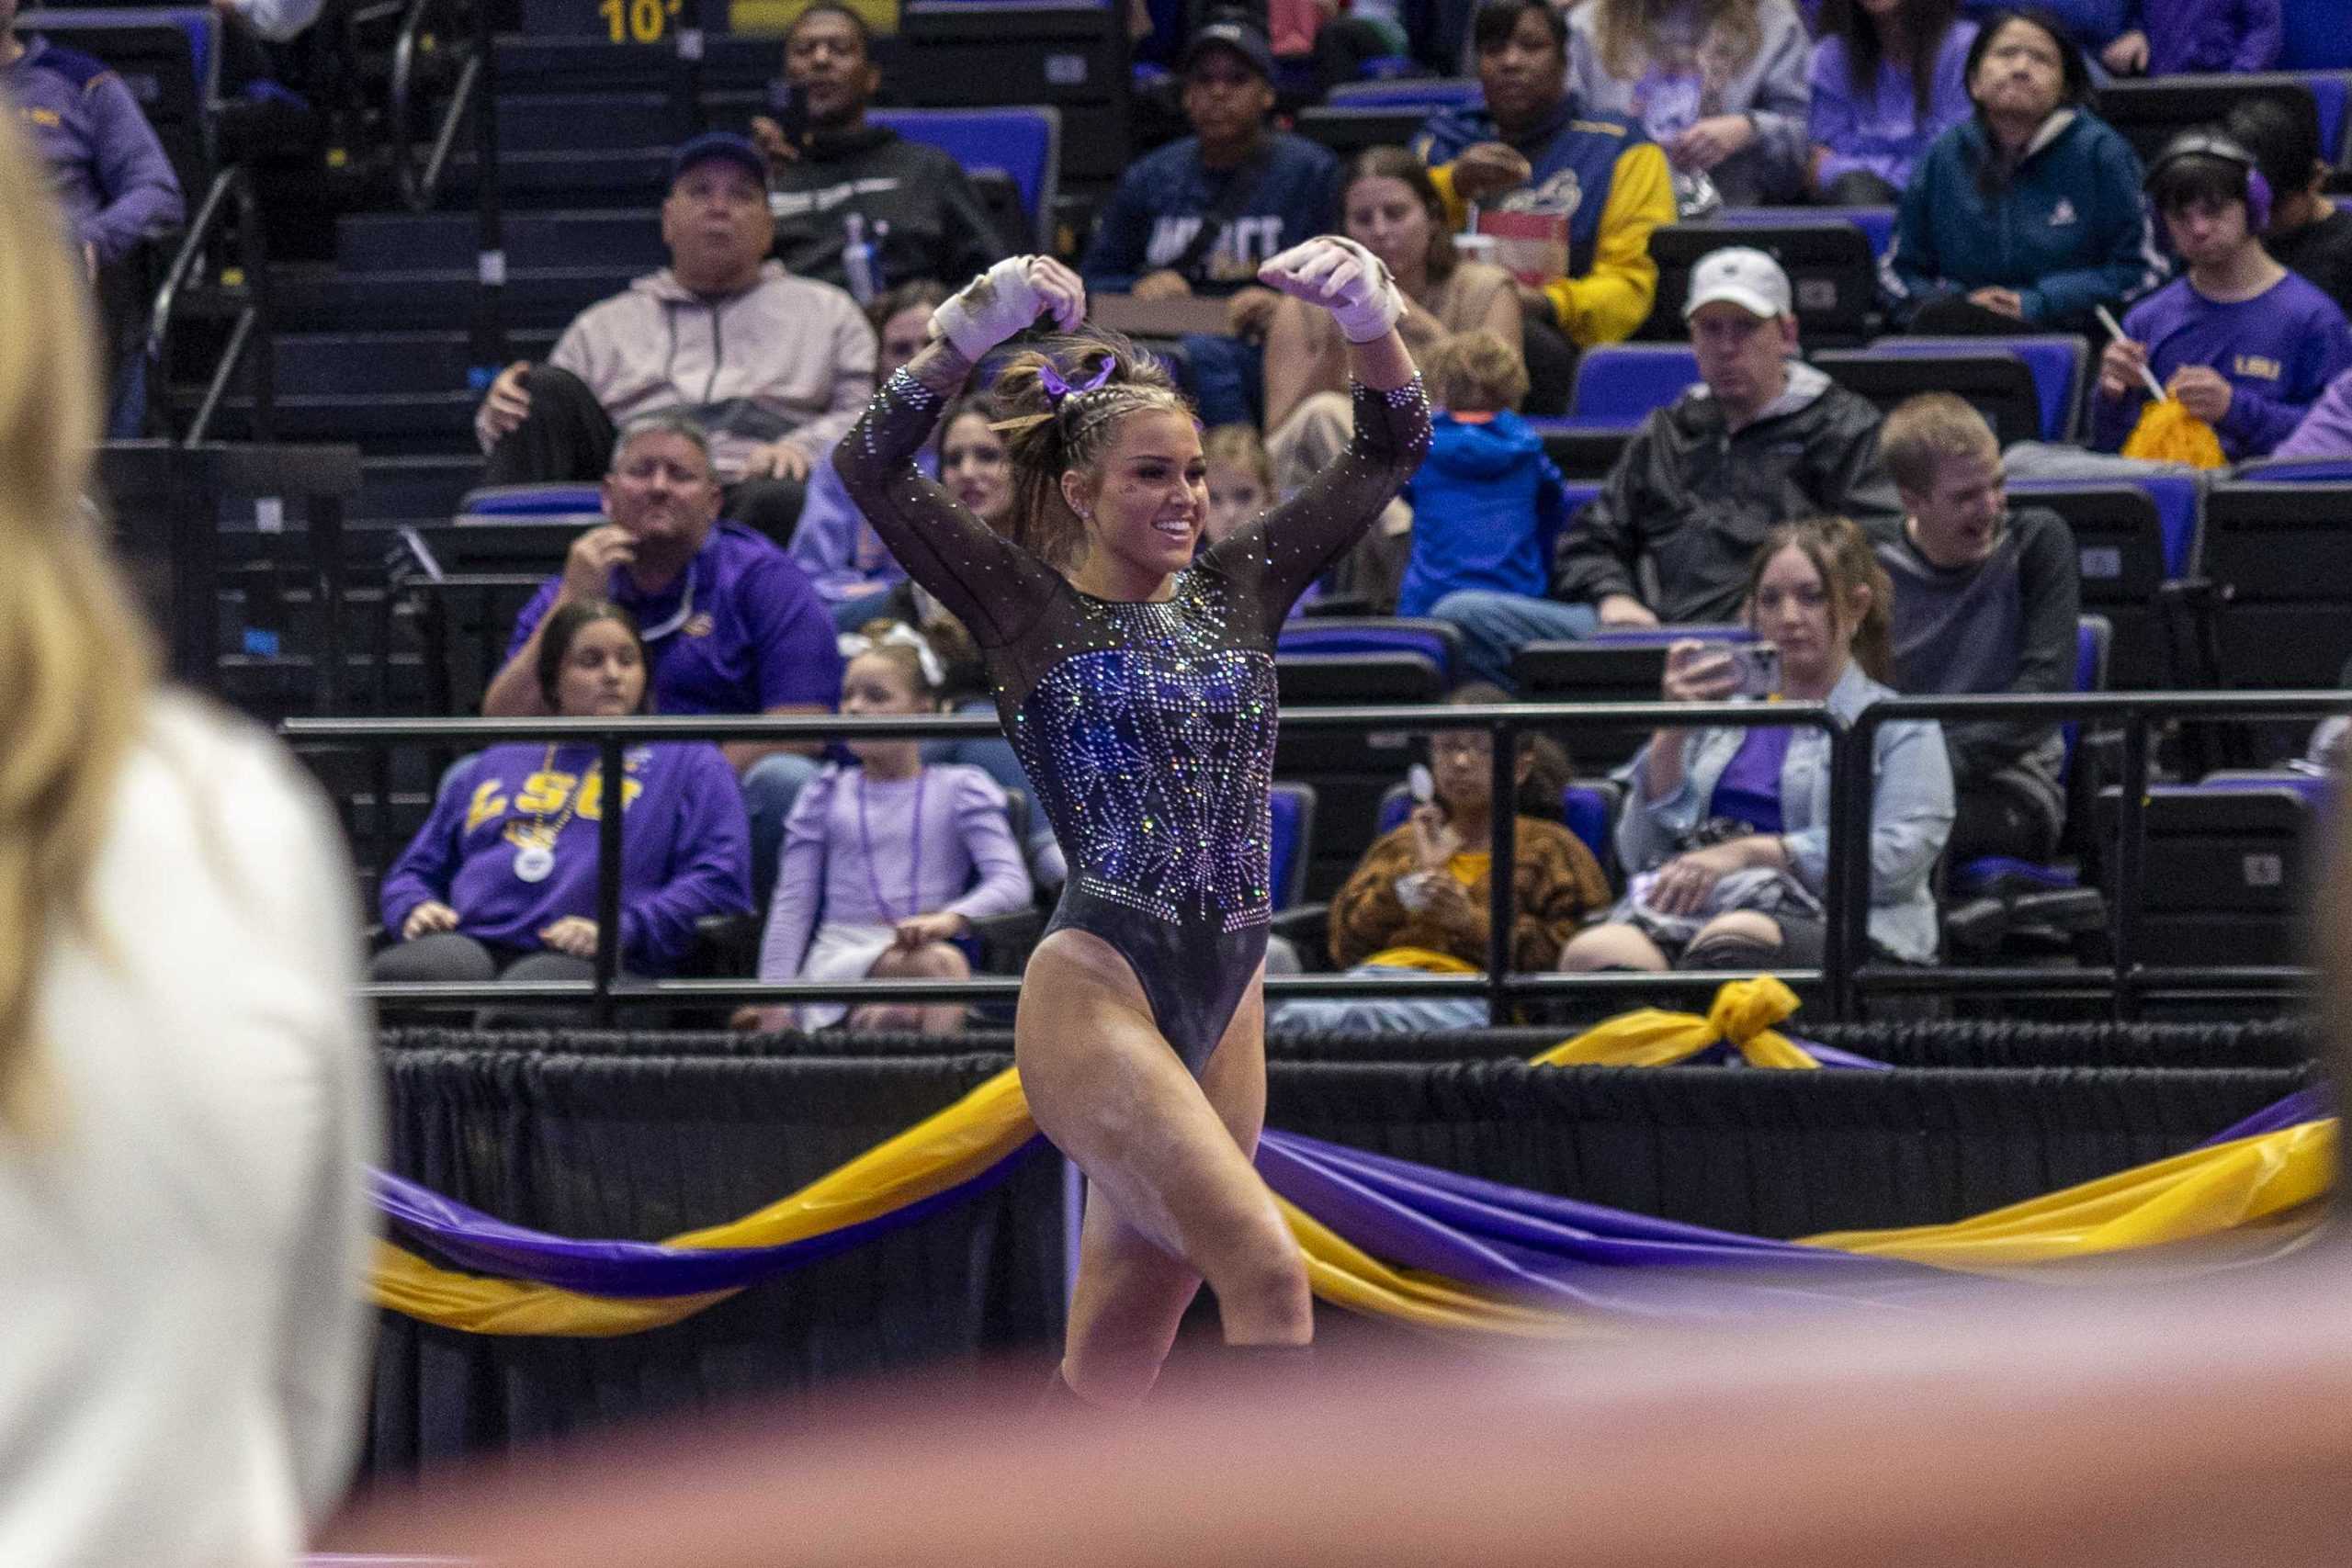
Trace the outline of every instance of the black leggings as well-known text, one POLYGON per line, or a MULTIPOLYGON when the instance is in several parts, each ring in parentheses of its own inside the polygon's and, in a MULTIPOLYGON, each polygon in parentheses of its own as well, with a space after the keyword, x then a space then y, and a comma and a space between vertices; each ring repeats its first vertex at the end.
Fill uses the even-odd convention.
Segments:
MULTIPOLYGON (((483 484, 492 486, 596 481, 608 470, 617 431, 611 418, 584 382, 567 370, 542 362, 526 372, 524 384, 530 400, 530 412, 492 448, 485 460, 483 484)), ((806 496, 802 481, 784 479, 744 479, 725 488, 723 514, 761 533, 781 546, 788 546, 806 496)))
MULTIPOLYGON (((398 943, 377 953, 370 964, 370 980, 386 983, 427 982, 459 983, 583 981, 594 978, 594 962, 547 950, 528 950, 489 944, 458 932, 444 931, 398 943)), ((551 1027, 579 1024, 587 1015, 582 1009, 554 1004, 527 1004, 518 1007, 484 1008, 476 1015, 478 1028, 551 1027)))

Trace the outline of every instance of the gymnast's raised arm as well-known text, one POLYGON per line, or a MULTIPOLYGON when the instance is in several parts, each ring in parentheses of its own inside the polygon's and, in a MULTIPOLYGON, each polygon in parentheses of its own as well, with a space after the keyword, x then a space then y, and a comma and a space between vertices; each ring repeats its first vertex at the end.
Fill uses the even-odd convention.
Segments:
POLYGON ((1363 535, 1418 468, 1430 445, 1430 412, 1413 361, 1395 328, 1404 302, 1385 265, 1356 242, 1321 235, 1272 258, 1261 271, 1261 279, 1294 297, 1330 310, 1348 344, 1354 420, 1349 447, 1295 495, 1216 547, 1212 555, 1238 567, 1249 557, 1260 558, 1264 569, 1256 575, 1261 610, 1269 632, 1278 627, 1307 584, 1363 535))
POLYGON ((1001 261, 940 308, 932 320, 937 339, 882 385, 869 407, 835 448, 834 462, 847 491, 908 573, 965 623, 983 647, 1001 644, 1025 627, 1056 581, 1049 567, 997 533, 913 466, 912 458, 934 428, 943 409, 979 358, 1047 312, 1067 330, 1084 315, 1083 288, 1075 275, 1051 258, 1029 255, 1001 261))

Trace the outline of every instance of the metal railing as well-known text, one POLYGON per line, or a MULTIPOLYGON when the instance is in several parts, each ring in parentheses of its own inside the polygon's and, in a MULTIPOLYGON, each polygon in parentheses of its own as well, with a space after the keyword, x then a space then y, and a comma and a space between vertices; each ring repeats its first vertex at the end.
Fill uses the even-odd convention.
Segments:
POLYGON ((252 180, 243 164, 232 164, 215 174, 152 301, 143 351, 150 388, 162 389, 166 384, 167 353, 179 306, 222 227, 233 218, 238 238, 240 280, 234 291, 240 301, 227 341, 181 444, 193 448, 205 443, 213 419, 240 367, 247 366, 254 403, 250 437, 256 442, 270 443, 275 430, 275 378, 267 264, 262 226, 252 180))
MULTIPOLYGON (((2151 738, 2155 726, 2174 720, 2318 716, 2352 710, 2352 693, 2290 692, 1995 696, 1896 699, 1871 706, 1849 727, 1818 704, 1615 703, 1292 707, 1280 716, 1284 735, 1483 729, 1491 737, 1494 799, 1515 796, 1517 741, 1525 734, 1593 728, 1810 728, 1826 732, 1831 749, 1830 842, 1821 902, 1828 913, 1821 967, 1774 970, 1792 987, 1819 998, 1817 1016, 1854 1020, 1871 993, 2109 995, 2121 1017, 2158 992, 2284 992, 2308 979, 2301 968, 2222 964, 2151 969, 2134 959, 2151 738), (1906 719, 2022 719, 2100 721, 2124 730, 2116 890, 2109 913, 2115 961, 2070 969, 1870 964, 1871 753, 1878 728, 1906 719)), ((871 1001, 1008 1001, 1020 994, 1017 976, 977 976, 965 980, 864 978, 839 982, 618 978, 623 813, 606 810, 599 819, 598 943, 592 980, 525 984, 373 984, 365 992, 376 1000, 454 1005, 585 1002, 603 1023, 623 1007, 871 1001)), ((280 731, 298 749, 428 745, 470 749, 510 739, 596 744, 604 775, 618 775, 626 746, 649 741, 786 741, 995 737, 1001 729, 993 715, 891 717, 707 716, 623 719, 292 719, 280 731)), ((1516 825, 1512 812, 1493 814, 1488 938, 1487 967, 1482 975, 1275 975, 1266 980, 1269 998, 1484 998, 1498 1017, 1512 1002, 1572 995, 1676 992, 1702 998, 1745 973, 1514 973, 1510 964, 1516 825)))
MULTIPOLYGON (((421 745, 470 749, 507 740, 594 743, 605 776, 618 776, 626 746, 650 741, 839 741, 853 739, 994 737, 1001 732, 993 716, 657 717, 625 719, 292 719, 280 731, 298 749, 421 745)), ((862 979, 845 982, 618 979, 622 813, 607 811, 599 818, 598 944, 593 980, 509 985, 379 984, 366 989, 377 1000, 447 1004, 587 1001, 604 1022, 622 1005, 1007 1000, 1020 994, 1016 976, 978 976, 961 981, 862 979)), ((1833 748, 1843 731, 1826 709, 1815 705, 1648 703, 1293 708, 1283 712, 1285 733, 1486 730, 1492 739, 1495 798, 1509 800, 1517 793, 1515 755, 1520 737, 1532 731, 1596 726, 1809 727, 1828 732, 1833 748)), ((1664 975, 1513 973, 1510 953, 1515 912, 1511 874, 1491 877, 1487 969, 1472 976, 1272 976, 1266 981, 1270 997, 1336 998, 1364 995, 1484 998, 1498 1012, 1513 1001, 1572 992, 1671 989, 1702 996, 1736 975, 1690 972, 1664 975)), ((1819 990, 1845 962, 1833 929, 1822 968, 1782 970, 1782 978, 1802 990, 1819 990)), ((1492 829, 1492 864, 1514 867, 1516 823, 1511 812, 1496 812, 1492 829)), ((1840 899, 1849 869, 1831 858, 1826 897, 1840 899)))

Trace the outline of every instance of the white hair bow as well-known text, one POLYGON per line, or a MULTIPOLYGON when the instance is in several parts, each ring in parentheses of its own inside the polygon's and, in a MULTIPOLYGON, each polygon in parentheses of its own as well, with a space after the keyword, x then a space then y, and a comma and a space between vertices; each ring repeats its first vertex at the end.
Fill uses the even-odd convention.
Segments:
POLYGON ((911 626, 899 621, 876 638, 859 633, 842 633, 836 644, 841 656, 846 660, 892 646, 912 649, 926 682, 935 691, 944 686, 945 681, 944 666, 925 637, 911 626))

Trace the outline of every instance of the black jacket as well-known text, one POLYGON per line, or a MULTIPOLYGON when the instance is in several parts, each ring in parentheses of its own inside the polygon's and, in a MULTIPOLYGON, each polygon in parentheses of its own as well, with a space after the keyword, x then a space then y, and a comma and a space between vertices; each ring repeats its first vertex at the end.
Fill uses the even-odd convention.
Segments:
POLYGON ((840 135, 813 137, 797 160, 778 165, 771 181, 770 208, 775 218, 775 256, 794 275, 848 287, 843 262, 844 220, 852 211, 861 215, 879 251, 880 275, 874 280, 877 291, 914 278, 931 277, 956 288, 1012 252, 994 230, 963 170, 944 152, 876 125, 840 135), (885 222, 888 231, 875 241, 875 230, 885 222))
POLYGON ((1758 419, 1732 435, 1717 403, 1701 389, 1650 414, 1622 455, 1598 495, 1563 532, 1555 551, 1552 595, 1566 602, 1594 602, 1616 592, 1642 599, 1667 623, 1725 622, 1737 617, 1754 552, 1773 525, 1817 514, 1843 515, 1868 528, 1899 520, 1902 508, 1876 450, 1880 416, 1872 405, 1803 364, 1791 365, 1791 398, 1802 406, 1758 419), (1655 570, 1655 593, 1644 586, 1640 570, 1645 560, 1655 570))

